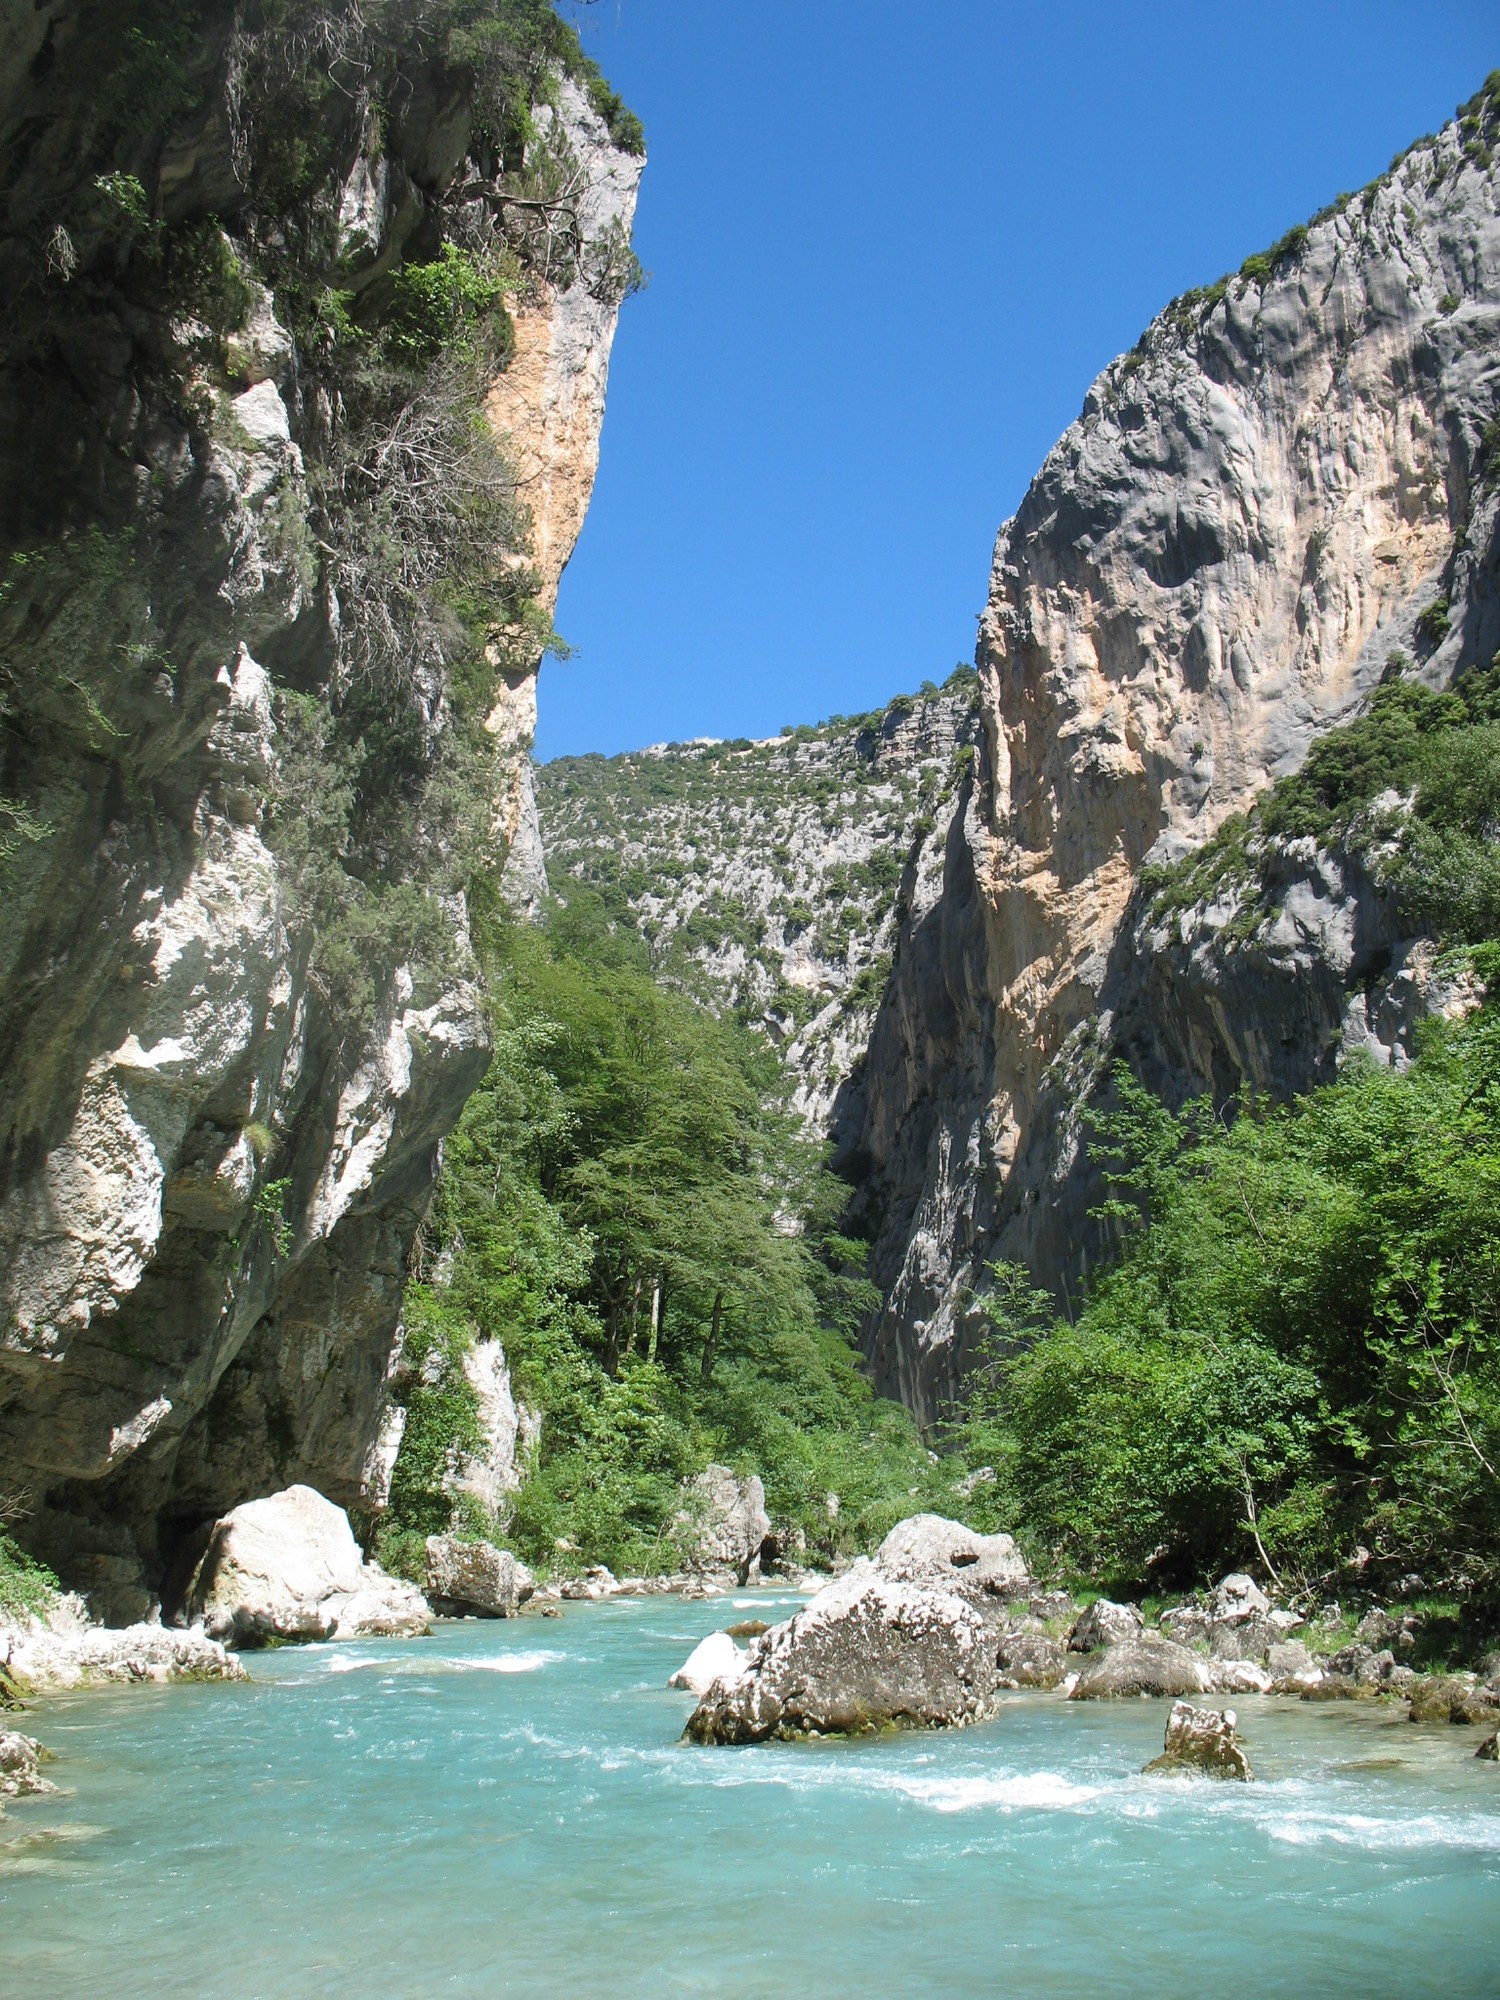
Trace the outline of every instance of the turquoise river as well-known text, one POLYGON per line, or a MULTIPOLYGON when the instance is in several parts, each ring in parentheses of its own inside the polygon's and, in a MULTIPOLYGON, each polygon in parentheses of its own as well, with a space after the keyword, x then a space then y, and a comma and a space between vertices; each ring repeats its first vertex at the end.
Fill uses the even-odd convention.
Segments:
POLYGON ((1411 1727, 1398 1710, 1243 1699, 1236 1704, 1259 1777, 1248 1789, 1137 1775, 1161 1743, 1166 1703, 1069 1704, 1052 1695, 1016 1694, 992 1724, 962 1732, 723 1751, 680 1744, 690 1700, 663 1685, 699 1637, 733 1617, 786 1615, 796 1600, 761 1592, 711 1603, 643 1598, 569 1607, 563 1619, 441 1625, 428 1640, 288 1649, 254 1658, 248 1686, 120 1689, 38 1703, 22 1724, 56 1749, 61 1797, 14 1804, 0 1828, 0 1991, 7 1996, 366 2000, 366 1996, 797 1996, 797 2000, 923 1996, 1236 1994, 1458 2000, 1500 1993, 1500 1766, 1474 1761, 1477 1730, 1411 1727))

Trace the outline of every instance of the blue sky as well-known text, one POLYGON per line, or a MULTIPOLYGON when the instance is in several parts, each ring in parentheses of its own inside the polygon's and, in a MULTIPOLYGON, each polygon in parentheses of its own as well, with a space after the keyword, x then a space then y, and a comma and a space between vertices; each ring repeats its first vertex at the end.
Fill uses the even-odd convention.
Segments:
POLYGON ((600 475, 583 537, 563 581, 557 623, 576 655, 542 670, 538 756, 616 750, 699 735, 750 735, 873 706, 971 657, 993 536, 1097 374, 1177 291, 1213 279, 1440 124, 1500 61, 1500 8, 1491 0, 1051 0, 598 0, 572 9, 591 52, 646 125, 649 154, 635 240, 651 284, 625 306, 612 366, 600 475))

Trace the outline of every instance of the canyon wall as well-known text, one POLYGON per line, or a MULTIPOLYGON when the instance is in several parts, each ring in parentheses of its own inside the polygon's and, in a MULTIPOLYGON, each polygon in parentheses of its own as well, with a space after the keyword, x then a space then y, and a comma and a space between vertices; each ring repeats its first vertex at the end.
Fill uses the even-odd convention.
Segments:
POLYGON ((878 1382, 930 1419, 956 1391, 976 1327, 971 1295, 992 1258, 1015 1259, 1064 1298, 1106 1245, 1089 1212, 1102 1192, 1082 1141, 1082 1112, 1107 1098, 1109 1066, 1121 1058, 1171 1103, 1208 1089, 1225 1101, 1243 1084, 1281 1096, 1327 1079, 1351 1046, 1400 1062, 1423 1012, 1459 1003, 1420 939, 1403 936, 1397 911, 1353 857, 1290 843, 1271 905, 1231 928, 1239 900, 1214 892, 1163 917, 1151 884, 1302 761, 1318 734, 1352 717, 1383 677, 1407 671, 1435 687, 1500 649, 1500 569, 1494 427, 1500 378, 1500 236, 1493 157, 1500 93, 1492 88, 1362 194, 1339 203, 1228 281, 1175 302, 1097 382, 997 540, 978 653, 984 726, 977 775, 950 844, 942 896, 906 926, 866 1062, 865 1191, 887 1303, 868 1340, 878 1382))
POLYGON ((1353 1049, 1400 1064, 1424 1015, 1470 1004, 1465 977, 1445 971, 1360 854, 1302 839, 1270 843, 1255 892, 1230 869, 1187 875, 1215 833, 1299 767, 1318 737, 1358 715, 1382 679, 1412 676, 1436 688, 1500 650, 1497 136, 1500 94, 1492 84, 1443 132, 1225 281, 1173 302, 1100 377, 997 540, 976 682, 762 744, 673 745, 626 758, 565 760, 539 774, 544 827, 557 879, 584 878, 645 930, 662 962, 694 967, 710 997, 760 1022, 778 1045, 798 1109, 833 1141, 886 1303, 865 1331, 875 1381, 931 1422, 957 1394, 983 1318, 974 1305, 995 1259, 1019 1261, 1066 1306, 1111 1242, 1090 1213, 1104 1193, 1086 1142, 1088 1113, 1108 1106, 1119 1060, 1173 1106, 1207 1091, 1225 1108, 1243 1087, 1281 1098, 1332 1078, 1353 1049))
POLYGON ((243 1499, 303 1479, 341 1503, 379 1505, 393 1450, 385 1403, 408 1253, 430 1197, 440 1144, 486 1066, 489 1041, 468 936, 463 880, 476 850, 527 871, 532 683, 559 575, 587 505, 641 157, 611 131, 616 104, 561 41, 458 60, 426 9, 382 42, 357 8, 331 4, 268 36, 217 3, 132 23, 84 0, 24 8, 0 68, 1 514, 0 709, 0 1492, 31 1509, 18 1533, 111 1620, 139 1615, 182 1563, 204 1521, 243 1499), (453 508, 448 545, 424 542, 425 480, 453 508), (469 403, 485 408, 498 449, 476 445, 469 403))

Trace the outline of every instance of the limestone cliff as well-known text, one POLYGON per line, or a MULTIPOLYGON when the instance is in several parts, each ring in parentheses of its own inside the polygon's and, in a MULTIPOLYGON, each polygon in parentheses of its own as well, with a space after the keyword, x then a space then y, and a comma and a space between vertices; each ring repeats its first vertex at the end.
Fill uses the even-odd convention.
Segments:
POLYGON ((530 689, 558 576, 588 499, 614 315, 632 277, 628 232, 641 163, 635 133, 547 8, 518 9, 493 39, 461 35, 451 6, 256 8, 177 0, 121 11, 91 0, 10 7, 0 74, 0 411, 0 1022, 0 1489, 31 1498, 22 1536, 111 1619, 140 1614, 208 1516, 296 1479, 345 1504, 380 1500, 382 1414, 408 1250, 428 1200, 438 1149, 488 1059, 467 934, 466 881, 525 842, 530 689))
POLYGON ((554 887, 565 896, 571 879, 587 882, 647 936, 658 964, 697 985, 714 1006, 733 1007, 765 1032, 780 1052, 798 1113, 845 1148, 856 1142, 862 1120, 860 1073, 902 917, 929 907, 941 879, 943 842, 978 734, 977 690, 973 670, 961 669, 944 689, 896 699, 884 711, 790 730, 775 739, 664 745, 621 757, 561 758, 538 769, 537 792, 554 887))
POLYGON ((1291 845, 1270 905, 1231 927, 1239 902, 1214 890, 1165 918, 1141 872, 1194 849, 1303 758, 1319 733, 1350 717, 1403 656, 1434 686, 1500 648, 1500 502, 1485 441, 1500 389, 1500 224, 1493 150, 1500 132, 1500 83, 1494 81, 1452 125, 1225 282, 1175 302, 1097 382, 998 539, 979 649, 984 725, 982 752, 939 902, 907 925, 868 1057, 867 1197, 888 1304, 870 1339, 878 1379, 929 1417, 958 1385, 972 1293, 989 1258, 1016 1258, 1062 1290, 1100 1250, 1079 1116, 1118 1055, 1173 1101, 1207 1088, 1226 1098, 1244 1081, 1282 1095, 1331 1075, 1341 1046, 1366 1045, 1399 1061, 1418 1015, 1454 997, 1430 978, 1430 956, 1353 858, 1291 845))

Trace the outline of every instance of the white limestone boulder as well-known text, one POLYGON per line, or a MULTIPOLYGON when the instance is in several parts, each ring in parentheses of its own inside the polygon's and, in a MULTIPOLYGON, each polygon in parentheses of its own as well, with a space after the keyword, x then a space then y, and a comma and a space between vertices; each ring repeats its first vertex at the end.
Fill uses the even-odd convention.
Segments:
POLYGON ((210 1637, 241 1645, 380 1636, 413 1636, 430 1629, 430 1609, 417 1588, 363 1559, 345 1513, 309 1486, 295 1485, 278 1494, 242 1504, 218 1521, 188 1590, 188 1615, 200 1617, 210 1637))
POLYGON ((0 1621, 0 1658, 5 1665, 0 1687, 7 1683, 22 1696, 96 1685, 242 1680, 248 1677, 236 1656, 198 1627, 182 1630, 147 1622, 110 1628, 92 1622, 82 1599, 69 1592, 57 1598, 42 1614, 0 1621))
POLYGON ((1138 1696, 1182 1696, 1210 1691, 1215 1686, 1209 1664, 1185 1648, 1155 1634, 1147 1632, 1089 1656, 1068 1696, 1069 1700, 1104 1699, 1138 1696))
POLYGON ((669 1678, 668 1687, 689 1692, 702 1699, 717 1682, 732 1686, 745 1671, 747 1656, 726 1631, 717 1631, 701 1641, 682 1666, 669 1678))
POLYGON ((939 1727, 973 1722, 989 1712, 998 1684, 994 1639, 981 1611, 955 1593, 895 1579, 863 1558, 822 1590, 799 1612, 752 1642, 737 1680, 712 1684, 687 1724, 688 1739, 703 1743, 734 1744, 818 1734, 855 1734, 890 1726, 939 1727))
POLYGON ((1139 1636, 1144 1628, 1143 1616, 1136 1606, 1100 1598, 1090 1605, 1075 1622, 1069 1635, 1068 1646, 1072 1652, 1090 1653, 1104 1647, 1122 1644, 1139 1636))
POLYGON ((36 1740, 18 1732, 0 1729, 0 1799, 54 1793, 58 1788, 41 1774, 40 1763, 48 1754, 36 1740))
POLYGON ((728 1467, 712 1463, 699 1474, 682 1483, 679 1508, 673 1519, 673 1535, 687 1567, 702 1569, 724 1568, 733 1570, 744 1582, 771 1532, 762 1480, 754 1474, 741 1479, 728 1467))
POLYGON ((426 1590, 429 1601, 439 1610, 495 1617, 512 1617, 535 1592, 535 1583, 531 1571, 511 1552, 484 1540, 444 1535, 426 1538, 426 1590))
POLYGON ((1250 1783, 1253 1775, 1247 1755, 1238 1740, 1236 1712, 1230 1708, 1222 1711, 1202 1708, 1181 1700, 1174 1702, 1165 1731, 1163 1753, 1144 1767, 1147 1773, 1199 1774, 1222 1780, 1250 1783))

